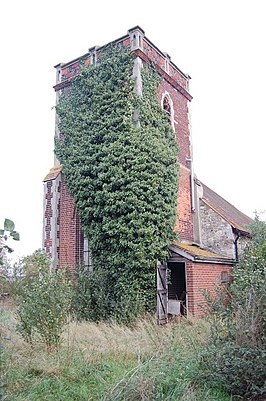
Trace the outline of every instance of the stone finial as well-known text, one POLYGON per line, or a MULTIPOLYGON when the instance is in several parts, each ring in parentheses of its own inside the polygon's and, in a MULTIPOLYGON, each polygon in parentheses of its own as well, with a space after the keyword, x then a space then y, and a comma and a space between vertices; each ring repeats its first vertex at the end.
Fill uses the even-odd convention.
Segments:
POLYGON ((141 49, 142 51, 143 47, 143 38, 145 35, 145 33, 143 29, 138 26, 135 27, 128 30, 128 33, 130 37, 131 48, 132 50, 141 49))
POLYGON ((56 70, 56 84, 60 83, 61 81, 61 69, 64 63, 60 63, 54 66, 54 67, 56 70))
POLYGON ((90 55, 90 64, 93 65, 91 64, 96 64, 97 60, 97 51, 99 48, 99 46, 95 45, 97 46, 94 46, 88 49, 88 51, 90 55))

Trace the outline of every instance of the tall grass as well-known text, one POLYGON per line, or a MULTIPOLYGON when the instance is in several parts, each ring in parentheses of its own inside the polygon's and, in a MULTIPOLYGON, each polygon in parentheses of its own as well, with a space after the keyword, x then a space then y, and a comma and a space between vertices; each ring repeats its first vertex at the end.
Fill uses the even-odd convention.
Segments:
POLYGON ((12 401, 132 401, 144 400, 155 401, 185 401, 198 400, 228 401, 232 399, 218 389, 213 389, 201 382, 200 373, 198 369, 198 351, 207 340, 209 328, 204 321, 183 320, 180 324, 173 324, 161 327, 150 317, 139 321, 137 325, 133 328, 111 324, 78 323, 73 321, 64 333, 63 343, 57 351, 49 354, 42 345, 32 347, 22 341, 15 331, 15 323, 14 311, 9 308, 1 308, 2 337, 9 336, 11 340, 2 340, 4 347, 2 351, 2 365, 5 399, 12 401))

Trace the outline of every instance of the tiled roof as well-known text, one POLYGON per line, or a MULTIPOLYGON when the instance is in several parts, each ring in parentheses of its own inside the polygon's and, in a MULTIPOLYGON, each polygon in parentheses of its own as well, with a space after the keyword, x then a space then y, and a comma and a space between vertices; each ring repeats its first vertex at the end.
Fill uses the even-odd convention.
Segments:
POLYGON ((203 188, 203 192, 202 201, 206 204, 217 213, 225 220, 234 228, 244 233, 249 234, 251 233, 248 227, 253 221, 252 219, 240 211, 234 206, 224 199, 219 195, 204 184, 200 182, 203 188))
POLYGON ((199 245, 195 243, 175 242, 169 247, 173 252, 178 254, 186 258, 191 260, 196 261, 219 263, 227 263, 231 264, 236 262, 234 260, 226 256, 216 253, 204 248, 199 245))
POLYGON ((51 168, 49 172, 45 177, 43 181, 45 182, 47 181, 54 180, 60 173, 63 167, 63 165, 62 164, 55 166, 52 168, 51 168))

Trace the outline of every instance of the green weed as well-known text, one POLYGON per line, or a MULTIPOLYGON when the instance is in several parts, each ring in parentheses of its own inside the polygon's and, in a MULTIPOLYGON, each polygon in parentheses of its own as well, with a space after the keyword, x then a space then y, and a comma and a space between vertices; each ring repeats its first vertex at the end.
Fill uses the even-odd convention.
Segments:
POLYGON ((2 353, 2 362, 5 400, 20 401, 134 401, 142 400, 153 401, 231 401, 230 396, 224 393, 218 388, 212 388, 201 380, 198 368, 198 351, 207 341, 209 327, 203 320, 195 322, 184 319, 180 324, 167 325, 162 327, 157 325, 153 318, 149 317, 138 322, 134 328, 114 324, 94 323, 82 323, 72 322, 64 333, 62 344, 56 351, 48 353, 44 345, 40 343, 33 346, 26 343, 18 336, 14 330, 15 325, 14 312, 3 309, 2 314, 4 324, 4 335, 11 336, 11 340, 6 343, 2 353))

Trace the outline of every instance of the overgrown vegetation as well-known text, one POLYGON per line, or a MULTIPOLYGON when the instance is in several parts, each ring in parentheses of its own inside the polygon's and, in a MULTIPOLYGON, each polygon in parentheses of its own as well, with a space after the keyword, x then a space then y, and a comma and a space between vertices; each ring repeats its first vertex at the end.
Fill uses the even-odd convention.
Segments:
POLYGON ((9 273, 6 268, 0 279, 0 294, 7 294, 15 300, 22 294, 26 286, 27 286, 39 276, 40 272, 45 272, 49 271, 50 267, 50 259, 47 253, 39 249, 32 254, 21 258, 11 266, 9 273))
POLYGON ((213 388, 200 380, 198 367, 199 361, 197 356, 202 346, 206 343, 208 335, 208 325, 203 321, 185 321, 180 325, 157 326, 153 318, 147 318, 138 322, 133 329, 122 325, 101 323, 97 324, 85 322, 81 323, 72 322, 65 331, 63 341, 57 352, 47 353, 41 344, 31 347, 21 341, 14 331, 15 322, 13 312, 9 310, 2 310, 2 321, 5 327, 5 335, 11 335, 11 339, 3 350, 2 361, 4 376, 6 398, 15 401, 55 401, 145 401, 230 401, 231 397, 218 387, 213 388))
POLYGON ((68 186, 76 202, 85 234, 88 239, 93 256, 94 272, 90 279, 94 282, 90 289, 90 301, 94 308, 89 310, 88 318, 104 319, 108 316, 127 323, 145 311, 154 309, 155 291, 155 272, 156 260, 163 260, 168 255, 168 246, 173 238, 173 228, 175 223, 178 180, 177 147, 175 137, 166 115, 161 109, 156 97, 156 91, 159 81, 158 75, 150 68, 143 72, 143 97, 137 96, 134 92, 134 80, 132 76, 133 58, 132 53, 119 49, 110 49, 101 55, 101 62, 95 66, 84 67, 74 81, 70 91, 61 96, 57 110, 60 120, 61 139, 56 142, 56 155, 64 165, 64 172, 68 186), (140 121, 140 129, 136 125, 136 120, 140 121))
POLYGON ((68 321, 72 296, 72 291, 73 285, 70 280, 66 275, 64 271, 52 272, 48 270, 40 270, 34 279, 24 283, 24 286, 19 295, 19 302, 17 310, 17 324, 16 329, 26 342, 32 344, 35 342, 43 342, 49 351, 54 348, 58 347, 64 327, 68 321))
POLYGON ((203 353, 203 368, 206 373, 206 380, 217 381, 226 389, 236 395, 240 396, 244 399, 265 400, 266 394, 266 270, 266 223, 256 219, 252 227, 253 239, 246 248, 238 264, 233 269, 233 280, 228 293, 224 294, 227 298, 230 294, 230 302, 215 302, 215 306, 210 316, 212 331, 209 346, 203 353))
MULTIPOLYGON (((7 293, 6 291, 9 283, 8 276, 8 271, 7 252, 12 254, 13 250, 7 243, 10 238, 17 241, 20 239, 20 235, 15 229, 15 225, 13 221, 9 219, 5 218, 4 223, 4 227, 0 229, 0 301, 7 293)), ((1 368, 2 355, 2 351, 4 348, 3 340, 8 339, 3 336, 3 329, 0 323, 0 366, 1 368)), ((4 398, 3 397, 3 379, 1 369, 0 372, 0 399, 4 398)))
POLYGON ((58 346, 61 339, 61 334, 68 320, 73 292, 73 283, 68 274, 61 270, 57 272, 49 270, 51 262, 49 256, 43 250, 37 250, 31 255, 24 257, 12 267, 12 274, 2 276, 0 281, 2 293, 6 294, 7 301, 11 301, 13 305, 17 305, 16 311, 17 323, 16 329, 26 342, 31 344, 43 342, 49 350, 58 346))
MULTIPOLYGON (((265 382, 265 255, 266 224, 256 220, 254 227, 254 236, 234 271, 234 280, 226 294, 228 303, 226 304, 222 296, 213 304, 213 309, 207 320, 202 319, 197 321, 182 319, 180 324, 172 324, 162 327, 157 325, 153 318, 140 319, 132 328, 112 323, 85 323, 88 314, 92 313, 94 302, 103 302, 102 309, 104 314, 105 300, 103 294, 99 292, 99 301, 94 297, 86 280, 95 280, 92 274, 77 274, 80 281, 75 281, 72 308, 79 319, 79 323, 73 320, 64 326, 69 310, 70 296, 65 297, 71 290, 62 272, 48 274, 34 275, 26 286, 32 293, 25 291, 25 304, 20 305, 15 320, 13 311, 2 309, 1 315, 3 331, 3 338, 11 336, 11 342, 7 342, 1 356, 4 372, 6 395, 16 401, 28 400, 37 401, 57 399, 61 401, 79 400, 108 401, 212 401, 224 401, 241 400, 264 401, 266 393, 265 382), (23 327, 18 330, 30 345, 21 342, 14 329, 17 323, 23 327), (88 300, 89 313, 83 303, 84 299, 88 300), (46 352, 57 345, 57 352, 46 352)), ((43 266, 43 259, 38 256, 37 260, 43 266)), ((36 261, 36 256, 29 261, 36 261)))

